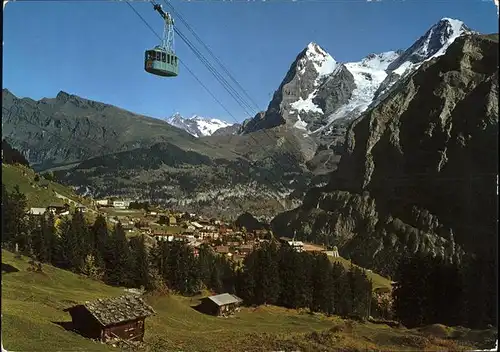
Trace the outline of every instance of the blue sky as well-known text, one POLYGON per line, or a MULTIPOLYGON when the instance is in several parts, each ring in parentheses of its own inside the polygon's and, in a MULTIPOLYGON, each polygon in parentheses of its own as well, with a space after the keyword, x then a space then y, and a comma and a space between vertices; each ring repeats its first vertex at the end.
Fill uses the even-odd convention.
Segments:
MULTIPOLYGON (((126 3, 32 2, 9 3, 4 10, 3 86, 18 96, 34 98, 53 97, 61 90, 84 97, 115 105, 134 112, 155 117, 165 117, 179 111, 183 116, 197 115, 220 118, 229 122, 241 121, 249 116, 229 95, 180 39, 176 37, 175 49, 180 58, 229 110, 231 116, 211 97, 182 65, 178 78, 161 78, 147 74, 143 68, 144 50, 158 45, 158 40, 126 3)), ((311 41, 316 42, 340 62, 359 60, 368 54, 408 47, 431 26, 444 16, 459 19, 476 31, 489 33, 498 32, 498 19, 493 1, 469 0, 419 0, 367 2, 353 0, 312 2, 308 1, 227 2, 174 0, 170 1, 203 40, 222 61, 258 105, 259 109, 264 110, 297 54, 311 41)), ((159 34, 162 29, 161 18, 148 2, 132 4, 159 34)), ((178 19, 178 28, 209 58, 207 54, 178 19)))

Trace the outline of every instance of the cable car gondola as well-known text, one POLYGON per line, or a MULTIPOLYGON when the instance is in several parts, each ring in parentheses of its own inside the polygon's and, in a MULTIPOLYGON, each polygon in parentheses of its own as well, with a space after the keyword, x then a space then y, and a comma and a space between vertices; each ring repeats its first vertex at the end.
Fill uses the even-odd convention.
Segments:
POLYGON ((161 44, 156 46, 152 49, 145 51, 145 70, 149 73, 159 76, 166 77, 174 77, 178 75, 178 57, 176 56, 173 48, 174 44, 173 20, 169 13, 168 13, 163 10, 161 5, 153 4, 155 10, 160 13, 164 20, 164 30, 161 44))

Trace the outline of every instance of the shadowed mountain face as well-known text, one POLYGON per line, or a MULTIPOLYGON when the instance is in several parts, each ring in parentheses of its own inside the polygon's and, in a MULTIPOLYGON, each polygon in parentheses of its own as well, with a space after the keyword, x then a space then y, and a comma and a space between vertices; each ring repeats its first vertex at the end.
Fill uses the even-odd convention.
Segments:
POLYGON ((279 215, 271 223, 276 234, 294 233, 299 238, 338 245, 342 255, 348 255, 361 265, 375 268, 389 274, 393 274, 397 258, 408 253, 431 252, 451 260, 460 260, 465 253, 480 253, 495 244, 497 233, 498 94, 498 35, 482 36, 474 34, 459 38, 450 46, 445 55, 425 63, 414 73, 405 78, 381 103, 366 112, 348 127, 343 155, 337 171, 333 173, 327 186, 310 190, 299 208, 279 215))

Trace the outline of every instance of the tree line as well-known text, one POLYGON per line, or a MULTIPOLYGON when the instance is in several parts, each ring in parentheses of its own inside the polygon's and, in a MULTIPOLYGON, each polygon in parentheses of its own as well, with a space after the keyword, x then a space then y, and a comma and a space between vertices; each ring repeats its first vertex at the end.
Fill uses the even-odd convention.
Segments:
MULTIPOLYGON (((27 200, 17 187, 10 193, 2 183, 2 247, 27 255, 41 262, 95 278, 108 284, 129 287, 143 287, 148 290, 168 289, 184 295, 193 295, 206 288, 215 293, 232 292, 241 297, 247 305, 273 304, 289 308, 306 308, 312 311, 354 317, 365 317, 373 315, 372 284, 361 269, 353 266, 347 270, 339 263, 331 263, 324 253, 297 252, 292 247, 271 242, 264 242, 246 257, 239 265, 215 253, 209 245, 201 245, 196 256, 191 247, 180 241, 147 243, 144 235, 128 240, 120 222, 110 230, 104 217, 98 216, 93 224, 89 224, 82 213, 77 211, 71 216, 56 221, 54 215, 26 216, 27 200)), ((436 323, 482 328, 492 325, 496 327, 497 277, 496 256, 493 249, 491 254, 469 258, 459 264, 445 263, 439 258, 421 254, 403 259, 399 264, 393 296, 393 313, 407 328, 436 323)))
POLYGON ((396 284, 393 292, 394 302, 394 312, 399 321, 408 327, 414 327, 437 323, 453 326, 464 326, 481 329, 489 326, 497 326, 497 272, 498 268, 496 255, 492 249, 491 253, 486 253, 480 256, 468 256, 461 264, 445 262, 438 256, 419 254, 401 260, 396 273, 396 284))
POLYGON ((87 275, 111 285, 130 287, 143 287, 149 291, 164 287, 185 295, 192 295, 205 288, 217 293, 229 292, 240 295, 248 305, 272 304, 292 308, 305 308, 330 314, 367 316, 372 284, 362 271, 354 267, 347 272, 340 264, 332 265, 326 255, 299 253, 288 246, 279 246, 275 243, 265 243, 245 258, 241 266, 217 254, 207 245, 201 245, 196 256, 191 247, 180 241, 166 242, 153 242, 151 246, 146 246, 146 237, 142 235, 128 240, 120 222, 110 231, 104 216, 98 216, 93 224, 88 224, 83 214, 77 210, 71 217, 65 217, 56 225, 54 215, 34 216, 26 215, 26 198, 17 188, 12 192, 8 192, 3 184, 2 210, 4 219, 2 242, 3 247, 13 250, 17 246, 19 252, 43 263, 49 263, 60 268, 87 275))

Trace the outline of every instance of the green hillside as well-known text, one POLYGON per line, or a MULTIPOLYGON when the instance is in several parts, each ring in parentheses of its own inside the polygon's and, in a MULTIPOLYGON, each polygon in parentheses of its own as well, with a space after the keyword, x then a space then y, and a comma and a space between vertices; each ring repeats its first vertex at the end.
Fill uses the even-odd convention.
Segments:
MULTIPOLYGON (((329 317, 271 306, 254 308, 244 308, 234 317, 225 319, 204 315, 190 307, 198 302, 198 297, 188 298, 177 296, 149 296, 145 298, 158 314, 146 320, 146 341, 149 345, 147 351, 241 351, 288 350, 315 351, 330 351, 435 350, 457 350, 470 349, 473 344, 470 340, 483 341, 492 333, 434 327, 423 331, 391 328, 387 326, 368 323, 357 323, 336 317, 329 317), (461 335, 462 343, 434 336, 442 333, 461 335)), ((61 310, 75 303, 124 294, 123 289, 109 286, 48 265, 43 265, 43 273, 29 272, 27 258, 16 259, 12 253, 2 250, 2 336, 4 347, 11 351, 116 351, 116 348, 93 342, 66 330, 55 322, 70 322, 70 316, 61 310)))
POLYGON ((18 185, 21 193, 26 195, 29 207, 45 207, 51 204, 62 204, 65 202, 56 196, 55 192, 85 205, 91 205, 89 200, 77 195, 72 189, 58 183, 46 180, 40 176, 38 181, 36 181, 36 173, 30 168, 17 164, 15 165, 2 163, 2 182, 7 187, 8 191, 12 191, 16 185, 18 185))
POLYGON ((336 262, 342 264, 345 269, 349 271, 351 264, 365 271, 368 278, 372 281, 373 285, 373 290, 380 288, 385 288, 390 290, 392 289, 391 280, 388 279, 372 271, 368 271, 367 269, 361 267, 342 257, 329 257, 330 261, 335 263, 336 262))

